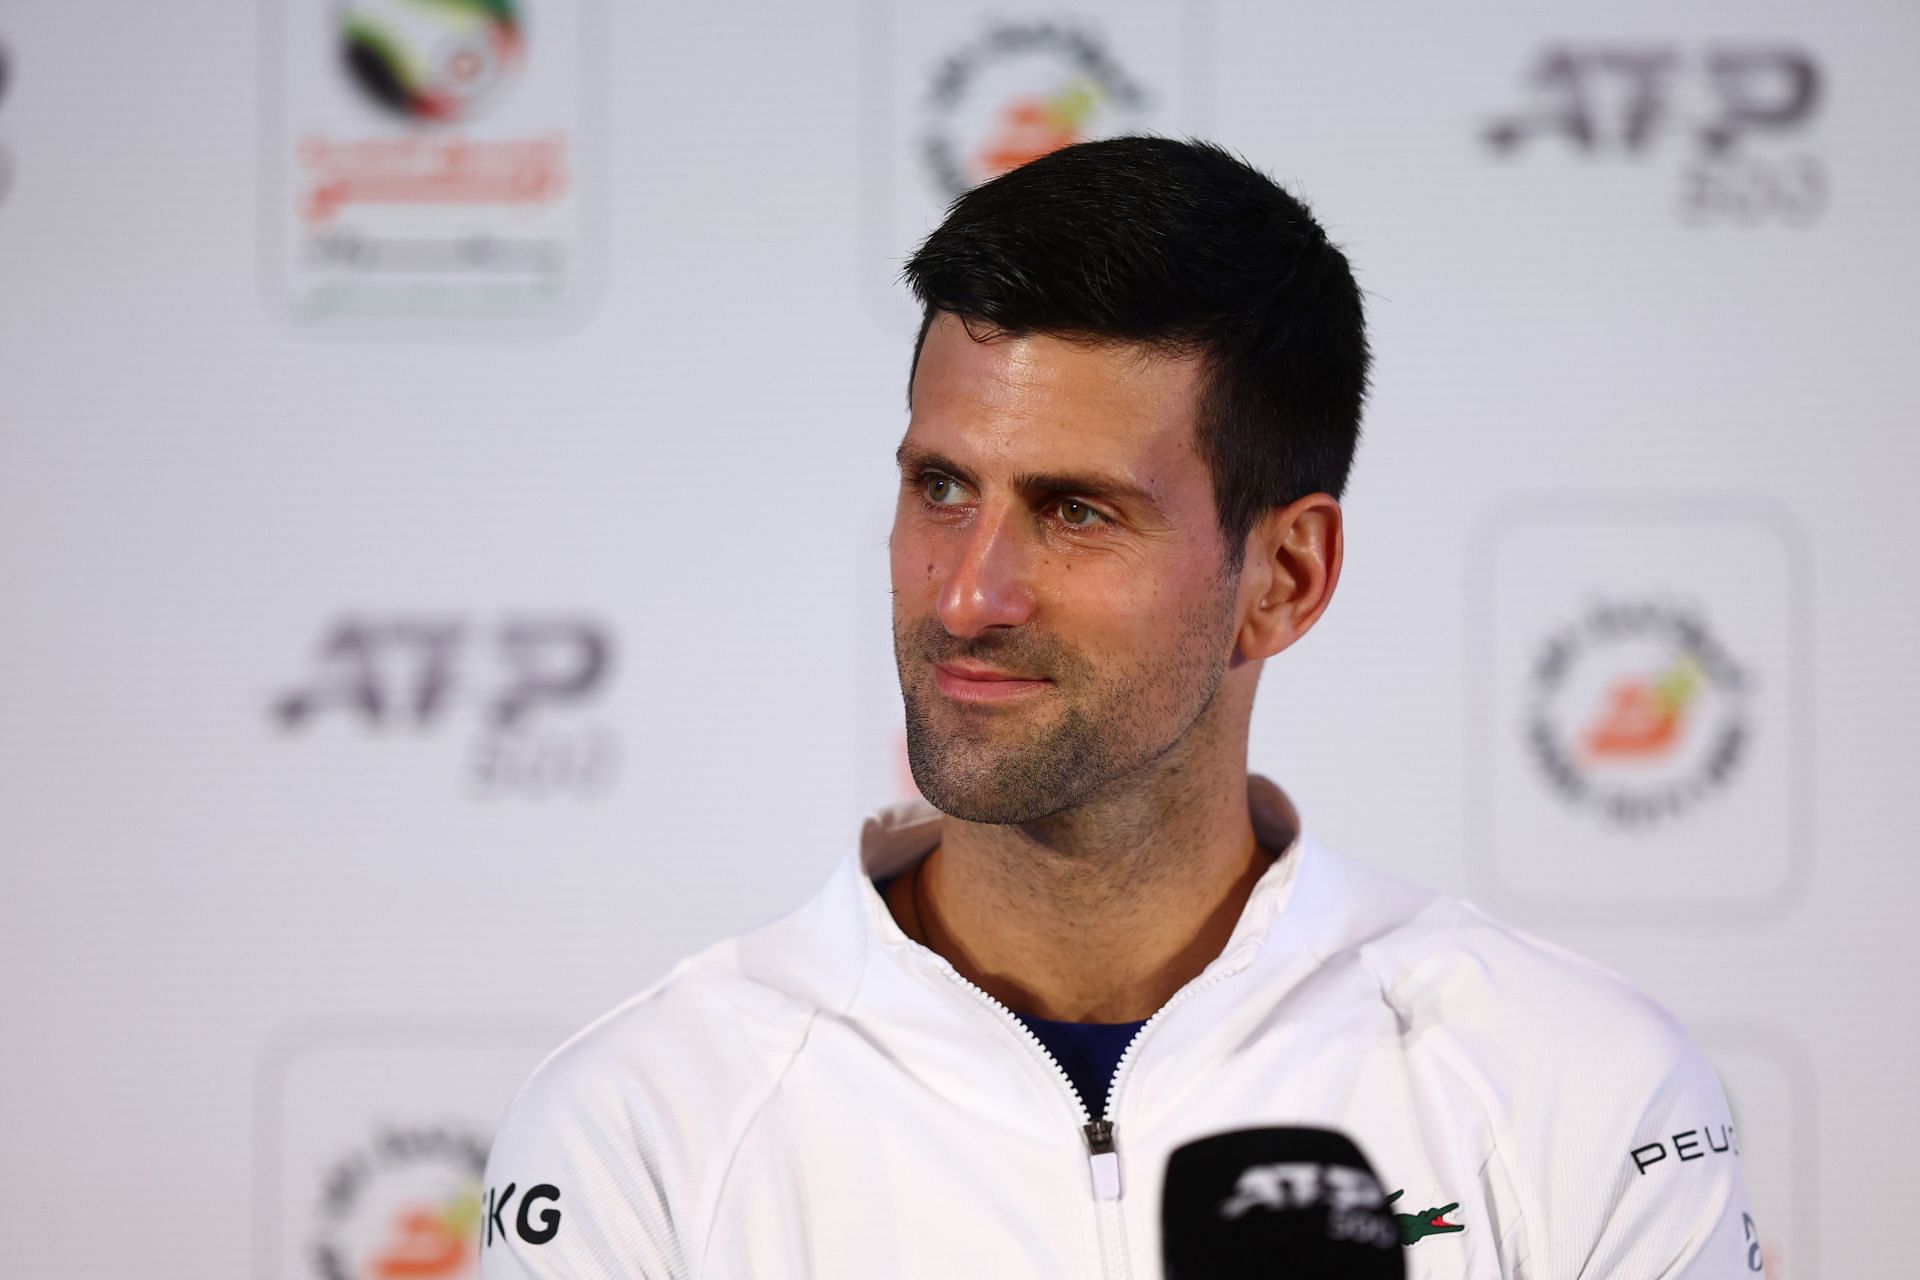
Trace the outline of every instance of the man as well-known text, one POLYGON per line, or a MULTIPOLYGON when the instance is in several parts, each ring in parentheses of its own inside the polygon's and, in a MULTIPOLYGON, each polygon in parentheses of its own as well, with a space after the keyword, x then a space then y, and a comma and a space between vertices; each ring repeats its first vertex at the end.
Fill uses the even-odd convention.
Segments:
POLYGON ((1369 360, 1353 275, 1304 207, 1247 165, 1205 144, 1132 137, 1071 146, 962 196, 906 270, 926 315, 912 370, 891 554, 894 639, 918 799, 872 815, 828 885, 797 912, 702 952, 563 1046, 514 1102, 489 1161, 482 1249, 484 1280, 639 1277, 1109 1277, 1158 1275, 1160 1186, 1170 1151, 1210 1132, 1267 1125, 1326 1127, 1352 1136, 1388 1183, 1415 1280, 1718 1280, 1759 1270, 1728 1108, 1711 1068, 1672 1017, 1608 972, 1440 896, 1341 858, 1313 841, 1278 786, 1246 768, 1248 722, 1263 662, 1303 636, 1329 604, 1342 564, 1341 494, 1354 451, 1369 360))

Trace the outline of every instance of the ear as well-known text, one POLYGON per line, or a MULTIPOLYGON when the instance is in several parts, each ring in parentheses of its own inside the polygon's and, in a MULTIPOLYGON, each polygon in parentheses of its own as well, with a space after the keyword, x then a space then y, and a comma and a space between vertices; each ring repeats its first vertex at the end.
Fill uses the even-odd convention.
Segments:
POLYGON ((1269 511, 1250 531, 1239 599, 1242 622, 1237 638, 1239 651, 1248 660, 1257 661, 1281 652, 1305 634, 1326 610, 1339 578, 1343 553, 1343 516, 1336 499, 1318 492, 1269 511))

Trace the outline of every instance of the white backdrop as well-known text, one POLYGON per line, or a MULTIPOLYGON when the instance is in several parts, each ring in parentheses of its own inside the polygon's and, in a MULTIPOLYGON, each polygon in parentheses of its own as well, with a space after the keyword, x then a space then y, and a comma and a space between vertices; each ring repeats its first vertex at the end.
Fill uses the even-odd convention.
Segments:
POLYGON ((409 28, 403 0, 0 5, 0 1278, 373 1279, 384 1261, 469 1280, 476 1162, 507 1095, 550 1045, 705 943, 778 914, 814 890, 872 808, 906 794, 884 557, 914 315, 894 277, 952 189, 1042 137, 1033 102, 1081 135, 1140 128, 1219 139, 1308 199, 1368 292, 1378 380, 1348 502, 1349 556, 1336 603, 1310 638, 1269 666, 1255 714, 1252 766, 1282 781, 1326 844, 1484 907, 1617 969, 1693 1026, 1728 1085, 1773 1280, 1903 1273, 1920 1022, 1906 987, 1920 879, 1903 793, 1920 692, 1907 651, 1915 625, 1916 331, 1920 13, 1905 3, 1317 4, 645 3, 514 0, 516 24, 409 28), (421 50, 467 40, 402 114, 345 72, 340 42, 354 20, 388 24, 421 50))

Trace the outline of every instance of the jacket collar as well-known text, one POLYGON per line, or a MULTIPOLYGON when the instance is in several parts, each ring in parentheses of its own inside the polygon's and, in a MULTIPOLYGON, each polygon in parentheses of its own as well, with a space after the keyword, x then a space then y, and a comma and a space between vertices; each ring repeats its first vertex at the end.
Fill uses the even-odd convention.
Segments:
MULTIPOLYGON (((943 815, 921 796, 878 809, 865 821, 851 862, 860 882, 863 916, 873 938, 887 948, 904 946, 926 949, 906 937, 872 881, 900 875, 929 854, 939 841, 943 815)), ((1290 892, 1308 843, 1298 811, 1283 790, 1267 776, 1249 771, 1246 784, 1250 821, 1261 846, 1281 851, 1258 880, 1223 951, 1223 958, 1263 939, 1290 892)))
MULTIPOLYGON (((698 963, 743 1008, 765 1010, 769 1019, 797 1003, 825 1015, 831 1033, 865 1038, 947 1100, 988 1124, 1080 1141, 1066 1088, 1029 1032, 939 955, 904 936, 869 877, 899 873, 927 854, 938 841, 941 815, 922 799, 892 804, 873 813, 818 893, 800 908, 757 929, 718 944, 698 963)), ((1405 948, 1393 939, 1415 916, 1426 915, 1435 929, 1451 929, 1463 904, 1336 855, 1307 834, 1292 803, 1269 778, 1248 774, 1249 814, 1260 841, 1283 852, 1259 878, 1223 950, 1155 1016, 1156 1033, 1144 1035, 1120 1109, 1130 1124, 1153 1123, 1206 1081, 1212 1066, 1301 1015, 1302 1002, 1364 1014, 1384 997, 1376 977, 1383 947, 1405 948)))
MULTIPOLYGON (((946 959, 904 935, 870 878, 899 874, 929 853, 939 840, 941 814, 922 798, 892 804, 874 812, 822 891, 803 909, 741 940, 731 953, 743 971, 770 987, 832 1011, 835 1022, 871 1040, 950 1102, 987 1123, 1076 1143, 1080 1140, 1065 1088, 1015 1018, 962 978, 946 959)), ((1249 817, 1263 846, 1282 851, 1257 882, 1224 949, 1188 986, 1214 988, 1175 1021, 1189 1030, 1159 1035, 1140 1063, 1142 1101, 1127 1105, 1134 1114, 1155 1095, 1199 1077, 1198 1066, 1227 1050, 1222 1040, 1251 1008, 1238 1007, 1251 992, 1243 981, 1219 981, 1256 966, 1268 972, 1258 985, 1286 988, 1314 969, 1322 953, 1304 933, 1300 909, 1287 907, 1315 882, 1314 868, 1329 856, 1308 838, 1292 803, 1270 778, 1248 774, 1249 817)))

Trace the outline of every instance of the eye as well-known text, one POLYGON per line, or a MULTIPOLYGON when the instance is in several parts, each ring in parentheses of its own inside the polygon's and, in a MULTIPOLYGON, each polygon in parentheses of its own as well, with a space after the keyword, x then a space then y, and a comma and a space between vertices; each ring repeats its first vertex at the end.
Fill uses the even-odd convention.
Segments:
MULTIPOLYGON (((948 477, 938 472, 921 472, 914 481, 924 499, 930 486, 937 484, 948 486, 949 490, 954 486, 954 482, 948 477)), ((948 505, 935 499, 930 505, 939 506, 948 505)))
MULTIPOLYGON (((907 478, 922 506, 937 509, 944 507, 960 507, 966 500, 966 487, 943 471, 923 470, 907 478)), ((1113 523, 1115 518, 1075 497, 1063 497, 1053 502, 1050 508, 1060 519, 1060 524, 1070 530, 1093 530, 1113 523)))
POLYGON ((1064 510, 1070 507, 1079 509, 1092 518, 1086 521, 1063 520, 1069 527, 1078 529, 1098 527, 1100 523, 1109 522, 1107 517, 1087 504, 1076 499, 1068 498, 1059 501, 1056 505, 1055 510, 1064 510))

